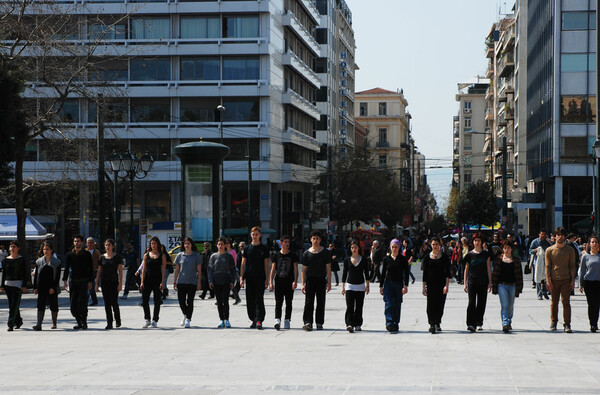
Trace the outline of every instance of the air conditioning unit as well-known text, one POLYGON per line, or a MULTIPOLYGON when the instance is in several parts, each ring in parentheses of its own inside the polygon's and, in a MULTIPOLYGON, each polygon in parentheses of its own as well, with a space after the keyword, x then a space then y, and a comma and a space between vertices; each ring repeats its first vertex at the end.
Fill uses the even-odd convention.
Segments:
POLYGON ((472 109, 470 108, 464 108, 464 113, 466 114, 470 114, 472 111, 472 109))

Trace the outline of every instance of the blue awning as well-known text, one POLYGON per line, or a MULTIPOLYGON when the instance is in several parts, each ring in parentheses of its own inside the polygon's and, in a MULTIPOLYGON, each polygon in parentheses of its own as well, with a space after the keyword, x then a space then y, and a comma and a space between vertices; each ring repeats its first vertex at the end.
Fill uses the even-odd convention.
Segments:
MULTIPOLYGON (((8 209, 0 209, 0 240, 15 240, 17 237, 17 218, 15 209, 10 208, 8 209)), ((54 234, 48 233, 45 227, 40 224, 35 218, 28 214, 26 220, 26 227, 25 231, 27 240, 38 240, 50 238, 54 236, 54 234)))

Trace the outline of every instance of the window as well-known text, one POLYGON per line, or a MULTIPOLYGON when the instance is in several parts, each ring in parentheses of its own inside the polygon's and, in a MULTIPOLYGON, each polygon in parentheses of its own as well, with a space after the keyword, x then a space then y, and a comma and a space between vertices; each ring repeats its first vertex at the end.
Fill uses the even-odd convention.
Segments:
POLYGON ((248 38, 259 37, 259 20, 258 15, 244 15, 242 16, 224 16, 223 21, 223 36, 226 38, 248 38))
POLYGON ((130 78, 131 81, 167 81, 171 79, 170 58, 135 58, 131 60, 130 67, 131 65, 130 78))
POLYGON ((565 163, 588 163, 589 159, 588 155, 590 155, 591 151, 588 144, 588 137, 561 137, 560 142, 560 152, 561 160, 565 163))
POLYGON ((589 29, 593 30, 596 26, 596 16, 595 12, 562 12, 562 30, 584 30, 589 29))
POLYGON ((167 190, 145 190, 145 202, 144 206, 145 210, 145 217, 149 223, 164 222, 171 221, 171 192, 167 190))
MULTIPOLYGON (((220 103, 219 98, 180 98, 180 122, 214 122, 218 120, 216 113, 216 108, 220 103)), ((226 111, 230 109, 227 107, 226 111)))
POLYGON ((328 62, 327 58, 315 58, 314 62, 315 66, 314 71, 317 73, 327 73, 328 71, 328 62))
POLYGON ((378 156, 378 165, 379 169, 385 169, 387 166, 387 155, 383 154, 378 156))
POLYGON ((76 123, 80 121, 79 110, 79 101, 76 99, 66 99, 61 109, 55 109, 59 112, 57 114, 61 121, 67 123, 76 123))
POLYGON ((378 107, 379 109, 379 115, 387 115, 387 103, 383 102, 380 102, 378 107))
POLYGON ((561 105, 560 112, 561 110, 560 121, 562 123, 595 123, 596 113, 596 96, 561 96, 561 105))
POLYGON ((223 120, 226 122, 245 122, 243 121, 257 122, 260 120, 259 115, 259 102, 258 98, 246 99, 239 99, 225 99, 223 104, 226 109, 223 114, 223 120))
POLYGON ((596 54, 589 54, 561 54, 561 72, 577 72, 596 71, 596 54))
POLYGON ((132 122, 170 122, 170 98, 150 98, 148 99, 131 99, 131 117, 132 122))
POLYGON ((464 119, 464 128, 470 130, 471 130, 472 119, 469 117, 464 119))
POLYGON ((187 165, 187 181, 194 183, 204 183, 208 184, 213 182, 212 181, 211 166, 199 165, 187 165))
POLYGON ((109 60, 93 60, 89 72, 89 81, 127 81, 128 77, 128 65, 126 60, 118 60, 113 59, 109 60))
POLYGON ((464 164, 467 166, 471 166, 472 164, 472 155, 465 155, 464 158, 464 164))
POLYGON ((168 17, 140 17, 138 18, 133 18, 131 22, 131 39, 162 39, 170 37, 170 25, 168 17))
POLYGON ((463 137, 463 149, 466 150, 472 150, 472 135, 468 134, 464 134, 463 137))
POLYGON ((182 16, 180 20, 180 38, 186 39, 197 38, 220 38, 220 17, 204 16, 182 16))
POLYGON ((379 141, 378 139, 379 145, 385 144, 386 146, 387 144, 387 128, 379 128, 379 141))
POLYGON ((88 30, 88 38, 91 40, 110 40, 127 39, 127 25, 125 19, 119 19, 118 17, 110 18, 101 18, 95 17, 88 21, 89 25, 88 30))
POLYGON ((472 181, 472 174, 469 172, 465 172, 463 176, 464 182, 466 184, 470 184, 472 181))
POLYGON ((181 67, 180 76, 181 80, 220 80, 220 60, 215 57, 208 57, 204 58, 181 58, 181 67))
POLYGON ((259 58, 252 56, 250 57, 227 57, 223 59, 223 80, 258 80, 260 77, 259 58))
POLYGON ((315 153, 312 151, 298 146, 293 144, 284 144, 284 163, 289 163, 311 168, 315 168, 315 153))
POLYGON ((464 104, 464 109, 466 110, 470 110, 472 107, 472 102, 470 101, 465 101, 464 104))
POLYGON ((359 106, 359 112, 360 116, 368 116, 368 103, 360 103, 359 106))
MULTIPOLYGON (((104 111, 103 118, 104 122, 113 123, 126 123, 128 120, 128 104, 127 99, 116 99, 108 101, 104 104, 104 111)), ((97 123, 97 108, 95 102, 88 102, 88 123, 97 123)))

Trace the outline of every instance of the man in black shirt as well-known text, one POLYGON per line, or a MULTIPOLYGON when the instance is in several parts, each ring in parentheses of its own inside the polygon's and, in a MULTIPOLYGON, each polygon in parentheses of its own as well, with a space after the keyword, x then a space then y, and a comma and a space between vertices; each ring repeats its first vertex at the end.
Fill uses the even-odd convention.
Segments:
POLYGON ((65 290, 69 290, 70 294, 71 313, 78 323, 72 329, 87 329, 87 319, 88 309, 87 307, 88 293, 92 286, 93 276, 93 260, 90 252, 82 248, 84 239, 82 235, 75 235, 73 242, 74 246, 73 250, 66 255, 66 263, 63 278, 65 290), (70 283, 67 282, 70 276, 70 283))
POLYGON ((302 292, 306 295, 303 319, 304 322, 303 329, 307 331, 312 331, 314 303, 316 295, 317 301, 315 319, 318 330, 322 330, 324 321, 326 292, 331 291, 331 258, 329 250, 320 245, 322 239, 321 234, 317 231, 311 232, 311 246, 303 255, 302 266, 302 292))
POLYGON ((242 261, 240 271, 240 284, 241 288, 246 287, 246 297, 248 317, 252 322, 250 328, 262 329, 262 324, 265 318, 264 291, 268 286, 267 275, 269 264, 270 253, 266 246, 261 243, 261 227, 253 227, 251 233, 252 243, 245 248, 242 253, 242 261))
POLYGON ((279 330, 281 323, 282 308, 284 297, 286 302, 286 308, 285 315, 284 328, 289 330, 292 310, 292 303, 294 291, 297 287, 298 269, 298 259, 295 253, 290 251, 290 236, 281 236, 281 250, 276 253, 272 259, 273 263, 271 269, 269 287, 271 291, 275 290, 275 297, 276 301, 275 312, 275 329, 279 330))

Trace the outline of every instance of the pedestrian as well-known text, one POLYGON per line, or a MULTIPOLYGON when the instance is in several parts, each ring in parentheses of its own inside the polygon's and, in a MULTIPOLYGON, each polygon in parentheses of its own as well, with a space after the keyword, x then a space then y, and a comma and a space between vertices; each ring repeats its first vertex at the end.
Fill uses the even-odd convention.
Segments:
POLYGON ((590 324, 590 329, 594 334, 598 329, 598 322, 600 307, 600 243, 597 236, 593 235, 589 238, 588 244, 590 249, 589 253, 582 256, 579 272, 580 285, 579 289, 580 293, 585 291, 588 307, 588 316, 590 324))
POLYGON ((366 258, 364 258, 358 242, 354 241, 350 244, 351 257, 346 257, 343 263, 342 286, 342 295, 344 295, 346 300, 346 309, 345 318, 346 328, 348 332, 360 331, 363 323, 363 308, 365 295, 369 293, 369 266, 366 258))
POLYGON ((316 330, 323 330, 325 314, 326 293, 331 290, 331 261, 330 252, 321 245, 322 237, 319 231, 311 231, 310 237, 311 247, 304 252, 302 260, 302 293, 305 294, 305 302, 303 314, 303 330, 308 331, 312 331, 313 327, 313 311, 315 311, 314 321, 316 322, 316 330), (315 309, 315 297, 316 299, 316 312, 315 309))
POLYGON ((335 247, 333 243, 330 243, 328 249, 330 251, 331 257, 331 271, 333 274, 335 278, 336 282, 335 286, 339 286, 339 280, 338 271, 340 270, 340 266, 339 265, 335 247))
POLYGON ((416 280, 414 275, 412 274, 411 269, 412 264, 414 259, 414 253, 412 248, 410 247, 408 238, 403 240, 402 254, 407 260, 409 264, 409 276, 411 279, 411 284, 414 284, 416 280))
POLYGON ((205 299, 207 293, 209 293, 209 299, 215 298, 213 289, 209 287, 208 276, 208 266, 209 260, 212 254, 211 246, 209 242, 204 242, 203 246, 203 250, 201 254, 201 265, 202 269, 201 276, 201 285, 202 293, 199 295, 200 299, 205 299))
POLYGON ((142 328, 147 328, 151 326, 156 329, 159 318, 160 308, 162 303, 161 292, 166 279, 167 259, 162 250, 162 245, 158 237, 155 236, 151 239, 149 247, 143 257, 140 289, 142 292, 142 304, 144 312, 145 323, 142 328), (154 295, 154 310, 151 322, 150 308, 149 305, 150 294, 154 295))
POLYGON ((9 254, 2 262, 2 275, 0 287, 0 291, 5 292, 8 300, 9 311, 8 318, 8 331, 13 331, 13 328, 19 329, 24 324, 20 312, 20 307, 21 297, 23 293, 27 293, 28 286, 31 285, 31 276, 28 265, 20 254, 20 245, 15 241, 9 242, 9 254))
POLYGON ((89 298, 91 298, 91 302, 90 302, 89 306, 94 306, 98 305, 98 299, 96 293, 96 280, 98 268, 99 259, 102 253, 96 247, 96 243, 93 237, 88 237, 86 240, 86 250, 89 251, 92 256, 93 268, 93 281, 91 289, 89 291, 89 298))
POLYGON ((575 281, 576 261, 574 249, 566 245, 566 231, 561 226, 555 229, 555 240, 556 244, 550 247, 545 251, 546 283, 551 295, 551 323, 550 330, 554 332, 557 328, 558 318, 558 306, 560 298, 563 306, 564 332, 568 333, 572 333, 571 325, 571 317, 570 294, 574 287, 575 281))
POLYGON ((237 255, 235 262, 236 272, 237 276, 235 284, 232 292, 236 298, 234 305, 241 303, 241 299, 239 296, 239 292, 241 288, 240 283, 240 271, 242 259, 242 253, 246 246, 246 244, 243 240, 239 244, 239 252, 237 255))
POLYGON ((211 255, 207 270, 208 279, 210 288, 213 289, 216 295, 218 312, 220 321, 217 328, 230 328, 231 326, 229 319, 229 292, 232 290, 237 277, 234 261, 232 255, 227 252, 226 247, 226 239, 222 237, 217 240, 217 246, 218 252, 211 255))
MULTIPOLYGON (((239 268, 237 266, 238 259, 238 255, 242 254, 238 254, 233 246, 232 242, 230 238, 226 238, 226 248, 227 252, 231 254, 234 259, 234 262, 236 262, 236 271, 239 272, 239 268)), ((234 305, 240 304, 241 300, 239 296, 239 289, 240 291, 239 281, 236 280, 236 283, 231 293, 231 298, 235 300, 234 305)))
POLYGON ((383 297, 385 308, 384 312, 386 321, 386 330, 391 333, 398 332, 401 312, 401 306, 403 299, 403 295, 408 292, 408 285, 409 275, 408 262, 404 256, 400 254, 401 242, 397 239, 393 239, 390 243, 390 247, 391 253, 383 258, 383 265, 380 282, 380 293, 383 297))
POLYGON ((448 291, 450 278, 452 278, 451 267, 449 257, 441 251, 441 240, 437 237, 433 237, 431 240, 432 251, 423 257, 423 295, 427 297, 427 313, 429 325, 429 332, 433 334, 441 331, 441 324, 446 298, 448 291))
POLYGON ((185 237, 183 241, 184 250, 175 257, 174 288, 177 292, 180 308, 183 314, 181 325, 186 328, 190 328, 194 305, 193 306, 196 291, 200 289, 202 281, 202 270, 201 255, 198 253, 196 245, 190 237, 185 237))
POLYGON ((262 235, 260 227, 256 226, 251 229, 251 234, 252 242, 246 247, 242 253, 242 261, 240 271, 240 284, 241 288, 246 288, 246 300, 248 317, 252 322, 250 328, 262 329, 262 324, 266 315, 264 303, 264 292, 268 285, 267 274, 269 270, 269 265, 270 253, 266 246, 260 242, 262 235))
POLYGON ((380 244, 379 240, 373 240, 372 247, 370 252, 370 256, 372 267, 372 274, 370 280, 371 282, 380 281, 381 279, 381 265, 385 252, 380 244))
POLYGON ((107 324, 105 328, 107 330, 113 329, 113 313, 116 328, 121 327, 121 319, 120 310, 118 302, 118 295, 122 288, 123 278, 123 261, 120 255, 116 254, 115 249, 116 248, 114 240, 109 238, 104 242, 105 252, 99 258, 95 289, 96 293, 101 285, 105 308, 107 324))
POLYGON ((481 233, 475 233, 471 240, 474 247, 467 255, 465 259, 464 290, 468 295, 469 302, 467 309, 467 329, 471 332, 482 331, 487 298, 487 293, 491 291, 491 254, 482 247, 483 241, 481 233))
POLYGON ((492 293, 499 295, 501 309, 502 329, 504 333, 508 333, 512 328, 512 319, 513 315, 515 298, 521 294, 523 289, 523 273, 521 263, 519 256, 514 254, 517 247, 512 241, 507 238, 502 247, 502 253, 496 258, 493 266, 492 283, 492 293))
POLYGON ((42 256, 37 259, 34 275, 34 280, 33 284, 34 292, 38 297, 37 302, 37 324, 31 329, 38 331, 42 331, 42 324, 45 313, 47 303, 50 308, 52 319, 52 329, 56 329, 57 325, 58 307, 58 296, 60 289, 59 283, 60 281, 61 267, 62 263, 57 258, 53 256, 54 252, 51 243, 46 241, 42 244, 41 248, 42 256))
POLYGON ((129 291, 132 286, 132 283, 137 284, 139 277, 136 277, 135 274, 139 267, 139 259, 138 255, 133 246, 133 243, 129 241, 126 244, 124 252, 127 271, 124 290, 121 299, 125 300, 128 296, 129 291))
POLYGON ((470 250, 469 244, 467 238, 463 236, 460 241, 461 241, 460 251, 459 252, 460 256, 457 271, 457 283, 461 285, 465 284, 464 283, 464 271, 465 265, 464 261, 470 250))
POLYGON ((284 329, 290 329, 290 325, 292 310, 292 302, 295 290, 297 286, 298 272, 298 258, 296 254, 290 251, 290 236, 285 235, 280 238, 281 248, 272 258, 272 262, 269 280, 269 289, 275 292, 275 320, 274 329, 279 330, 281 326, 282 307, 284 299, 286 304, 284 323, 284 329))
POLYGON ((174 267, 172 259, 165 246, 162 243, 160 247, 163 255, 166 259, 167 264, 165 272, 165 276, 163 282, 162 292, 161 299, 163 301, 168 298, 169 293, 168 284, 167 285, 169 274, 174 273, 174 267))
POLYGON ((6 250, 4 245, 0 245, 0 270, 2 267, 2 262, 9 254, 6 250))
POLYGON ((92 288, 93 278, 93 261, 92 254, 83 248, 84 237, 80 234, 73 237, 73 249, 66 255, 65 262, 65 268, 63 277, 64 287, 70 294, 70 303, 71 313, 76 320, 76 325, 72 328, 76 330, 83 329, 87 329, 88 303, 87 305, 88 293, 92 288))

